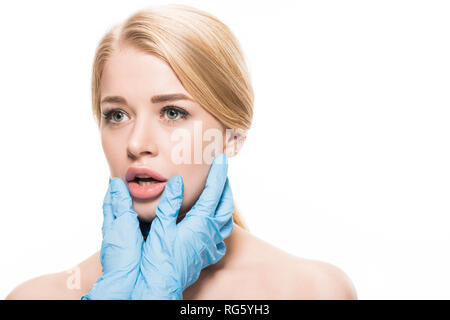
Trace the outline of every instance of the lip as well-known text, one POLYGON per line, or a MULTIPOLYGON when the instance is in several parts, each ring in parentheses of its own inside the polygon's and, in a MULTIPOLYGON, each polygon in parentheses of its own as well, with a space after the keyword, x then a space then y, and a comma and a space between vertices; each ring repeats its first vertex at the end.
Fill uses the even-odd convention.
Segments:
POLYGON ((130 167, 127 171, 126 175, 126 179, 127 183, 130 193, 134 198, 141 199, 147 199, 156 197, 160 195, 163 191, 168 180, 157 172, 148 168, 142 167, 130 167), (147 186, 140 186, 137 182, 133 181, 138 174, 145 174, 152 178, 161 181, 147 186))
POLYGON ((129 182, 135 179, 136 176, 140 174, 145 174, 154 179, 161 181, 166 183, 167 179, 155 171, 145 167, 129 167, 126 174, 126 181, 129 182))
POLYGON ((133 181, 129 181, 131 182, 128 182, 128 186, 130 193, 133 198, 144 200, 158 197, 164 190, 167 182, 160 182, 145 186, 141 186, 137 183, 133 181))

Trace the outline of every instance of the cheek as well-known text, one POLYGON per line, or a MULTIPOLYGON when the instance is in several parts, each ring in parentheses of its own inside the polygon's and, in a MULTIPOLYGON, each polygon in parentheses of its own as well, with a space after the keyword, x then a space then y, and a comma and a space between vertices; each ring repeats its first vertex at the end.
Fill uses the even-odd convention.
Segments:
POLYGON ((109 134, 101 134, 101 140, 102 148, 106 159, 110 169, 111 174, 114 176, 119 176, 120 172, 117 170, 120 170, 123 161, 122 157, 123 151, 123 141, 121 141, 121 137, 115 137, 109 134))
POLYGON ((166 149, 174 165, 187 164, 198 165, 210 165, 215 157, 224 151, 225 130, 218 125, 212 125, 207 121, 202 121, 196 120, 191 123, 192 127, 181 128, 173 132, 169 143, 170 147, 166 149))
POLYGON ((202 131, 191 128, 189 136, 190 138, 190 147, 186 149, 189 154, 188 158, 188 163, 175 164, 176 172, 183 177, 184 185, 183 203, 181 209, 181 217, 189 211, 199 198, 204 189, 211 165, 212 159, 210 155, 224 152, 215 146, 223 146, 223 135, 220 131, 221 127, 202 122, 202 131), (212 129, 219 133, 216 138, 208 138, 208 132, 213 132, 209 129, 212 129), (207 162, 208 157, 211 158, 209 162, 207 162))
POLYGON ((183 201, 181 211, 184 214, 191 209, 200 196, 205 186, 207 178, 209 171, 210 165, 205 165, 193 165, 185 166, 181 172, 177 173, 183 177, 184 187, 183 201))

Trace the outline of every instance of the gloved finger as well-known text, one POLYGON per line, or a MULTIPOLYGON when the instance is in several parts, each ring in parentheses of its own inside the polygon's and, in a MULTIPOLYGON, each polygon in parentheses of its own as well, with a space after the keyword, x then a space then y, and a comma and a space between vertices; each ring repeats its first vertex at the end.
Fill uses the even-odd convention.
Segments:
POLYGON ((153 228, 155 222, 158 223, 156 220, 160 222, 163 228, 169 230, 173 229, 176 225, 178 214, 182 204, 184 186, 182 177, 179 175, 175 175, 168 181, 166 185, 163 193, 157 207, 156 212, 156 217, 152 224, 151 228, 153 228))
POLYGON ((211 236, 215 243, 218 243, 229 236, 233 230, 233 222, 234 202, 229 180, 227 177, 225 184, 224 189, 216 210, 213 216, 197 214, 195 210, 191 210, 186 216, 181 223, 191 230, 193 233, 200 234, 207 233, 209 238, 211 236))
POLYGON ((232 215, 234 211, 234 202, 230 184, 229 179, 227 178, 222 195, 220 200, 213 220, 217 225, 220 231, 223 238, 228 237, 231 233, 233 229, 233 220, 232 215))
POLYGON ((226 252, 226 246, 225 244, 222 240, 221 242, 213 244, 212 243, 206 246, 204 250, 200 253, 200 257, 202 266, 202 269, 208 266, 216 263, 223 257, 226 252))
POLYGON ((233 217, 231 216, 227 221, 222 227, 220 230, 222 238, 224 239, 231 235, 232 231, 233 231, 234 225, 233 217))
POLYGON ((226 251, 226 246, 223 241, 217 244, 206 244, 204 250, 192 252, 189 250, 185 250, 185 254, 181 254, 182 258, 181 261, 190 261, 189 265, 183 264, 183 268, 180 269, 184 270, 183 275, 181 282, 184 288, 188 287, 196 281, 199 277, 201 270, 213 264, 215 264, 225 255, 226 251), (192 261, 192 257, 197 257, 195 262, 192 261))
POLYGON ((109 178, 109 183, 107 191, 104 198, 102 207, 103 211, 103 216, 104 216, 102 229, 103 237, 105 236, 106 229, 110 229, 114 218, 112 210, 112 206, 111 187, 111 178, 109 178))
POLYGON ((188 214, 193 212, 207 215, 214 216, 216 209, 221 197, 227 177, 228 165, 228 160, 226 154, 219 154, 214 160, 211 166, 205 186, 205 187, 201 195, 188 214))
POLYGON ((134 268, 139 262, 143 238, 139 226, 137 214, 132 207, 132 200, 127 187, 122 179, 118 178, 113 178, 110 183, 110 201, 105 202, 105 208, 108 216, 113 218, 110 227, 104 233, 100 255, 104 273, 112 272, 118 275, 123 273, 127 273, 130 268, 134 268))
POLYGON ((110 236, 114 237, 116 242, 118 241, 127 247, 136 249, 140 244, 142 240, 142 234, 140 230, 138 217, 132 206, 132 199, 127 186, 121 178, 113 178, 111 182, 112 211, 115 219, 112 224, 112 228, 113 232, 110 236))
POLYGON ((124 214, 130 212, 134 212, 132 205, 132 199, 127 186, 121 178, 115 177, 110 182, 111 187, 112 207, 112 211, 114 218, 118 218, 124 214))
POLYGON ((222 257, 225 255, 226 251, 226 245, 223 241, 216 245, 216 248, 219 256, 222 257))

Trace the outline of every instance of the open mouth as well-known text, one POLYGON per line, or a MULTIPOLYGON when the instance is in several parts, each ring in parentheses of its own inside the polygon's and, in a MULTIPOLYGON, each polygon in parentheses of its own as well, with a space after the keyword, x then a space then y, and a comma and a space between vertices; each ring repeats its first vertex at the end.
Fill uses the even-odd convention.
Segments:
POLYGON ((140 185, 141 186, 147 186, 161 182, 162 181, 157 180, 153 178, 141 178, 137 177, 133 180, 129 182, 134 182, 140 185))
POLYGON ((128 187, 130 191, 131 196, 136 199, 142 199, 144 200, 158 197, 164 190, 167 182, 167 179, 163 176, 147 167, 129 167, 126 174, 125 178, 128 183, 128 187))

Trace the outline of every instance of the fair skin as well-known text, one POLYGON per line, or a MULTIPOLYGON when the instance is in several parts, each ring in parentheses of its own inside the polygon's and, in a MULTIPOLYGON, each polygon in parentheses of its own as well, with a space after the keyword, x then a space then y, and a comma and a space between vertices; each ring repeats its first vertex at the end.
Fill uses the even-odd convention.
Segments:
MULTIPOLYGON (((121 177, 125 182, 125 175, 129 166, 146 166, 158 172, 167 179, 176 174, 181 175, 184 182, 184 192, 180 218, 191 208, 201 194, 209 172, 210 162, 194 162, 194 136, 191 140, 192 154, 190 163, 177 164, 173 162, 172 151, 176 144, 170 137, 175 130, 183 129, 194 135, 194 122, 201 122, 203 134, 208 129, 226 130, 221 123, 194 101, 184 100, 152 102, 151 98, 157 95, 181 93, 193 100, 192 96, 183 87, 169 65, 155 56, 143 53, 130 47, 125 47, 110 58, 105 66, 101 86, 101 99, 110 96, 120 96, 127 101, 122 103, 110 102, 101 104, 102 114, 114 108, 121 109, 111 115, 110 123, 102 118, 100 127, 102 146, 113 177, 121 177), (162 108, 173 105, 188 112, 188 117, 183 117, 172 109, 162 108)), ((225 240, 227 252, 219 262, 202 270, 199 279, 183 292, 183 299, 356 299, 356 291, 351 281, 343 271, 328 263, 296 257, 273 246, 235 224, 232 234, 225 240)), ((68 286, 74 273, 63 272, 41 276, 23 283, 10 293, 6 299, 81 299, 103 273, 98 251, 91 256, 76 266, 79 276, 79 286, 68 286)), ((133 198, 133 207, 141 221, 152 222, 161 195, 152 199, 142 200, 133 198)), ((226 140, 224 135, 222 153, 233 141, 226 140)), ((201 151, 211 142, 202 141, 201 151)), ((230 158, 236 154, 227 154, 230 158)))

